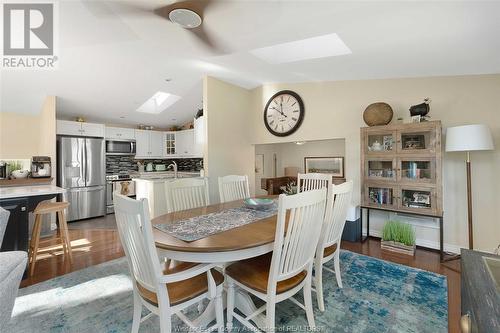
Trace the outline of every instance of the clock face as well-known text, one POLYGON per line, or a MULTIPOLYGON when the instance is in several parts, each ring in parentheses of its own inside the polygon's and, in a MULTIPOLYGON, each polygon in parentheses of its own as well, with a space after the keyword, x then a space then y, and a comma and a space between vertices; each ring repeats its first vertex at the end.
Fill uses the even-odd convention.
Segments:
POLYGON ((302 122, 304 115, 304 105, 299 95, 292 91, 285 90, 277 93, 268 101, 264 111, 264 122, 268 130, 273 134, 277 136, 286 136, 291 134, 299 128, 302 122))

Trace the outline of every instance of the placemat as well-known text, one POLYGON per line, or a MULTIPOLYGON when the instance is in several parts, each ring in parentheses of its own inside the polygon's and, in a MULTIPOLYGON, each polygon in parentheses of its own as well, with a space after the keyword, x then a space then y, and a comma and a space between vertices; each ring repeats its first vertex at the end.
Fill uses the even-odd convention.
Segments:
POLYGON ((192 218, 181 220, 171 224, 163 224, 153 225, 159 230, 165 232, 183 241, 190 242, 198 240, 206 237, 215 234, 241 226, 275 215, 277 212, 277 206, 275 203, 270 209, 262 210, 250 209, 245 207, 233 208, 210 214, 198 216, 192 218))

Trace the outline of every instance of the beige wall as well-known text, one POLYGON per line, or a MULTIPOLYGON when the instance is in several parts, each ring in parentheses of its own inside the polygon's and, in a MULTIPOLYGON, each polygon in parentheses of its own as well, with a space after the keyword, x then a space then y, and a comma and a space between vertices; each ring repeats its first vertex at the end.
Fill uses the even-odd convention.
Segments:
MULTIPOLYGON (((345 138, 346 148, 346 177, 355 181, 354 201, 359 204, 360 190, 360 139, 359 128, 365 125, 362 119, 363 110, 371 103, 378 101, 384 101, 390 104, 395 111, 394 120, 399 117, 409 118, 408 106, 421 102, 426 97, 430 97, 432 101, 430 114, 433 120, 441 120, 444 128, 461 124, 484 123, 491 127, 497 150, 490 152, 472 152, 473 169, 474 225, 475 249, 492 251, 500 242, 500 75, 484 75, 479 76, 444 77, 405 79, 327 82, 286 84, 268 84, 252 90, 252 107, 250 111, 252 118, 251 143, 258 144, 292 141, 345 138), (271 135, 263 125, 262 115, 265 104, 272 95, 281 89, 290 89, 296 91, 305 102, 305 119, 300 129, 289 137, 281 138, 271 135)), ((467 247, 466 201, 464 155, 460 153, 444 153, 444 180, 445 242, 451 250, 458 246, 467 247)), ((417 236, 437 245, 438 237, 437 229, 417 230, 417 236)), ((374 230, 381 227, 381 220, 378 224, 374 221, 374 230)))
POLYGON ((0 112, 0 159, 6 160, 11 159, 21 160, 24 159, 31 159, 31 157, 37 155, 50 156, 52 160, 52 174, 55 175, 56 142, 56 124, 55 120, 56 106, 56 96, 47 96, 39 114, 33 115, 4 112, 0 112))
POLYGON ((210 180, 210 202, 219 202, 218 187, 218 177, 230 174, 245 174, 249 175, 250 191, 254 194, 254 148, 251 144, 250 138, 251 132, 251 92, 247 90, 210 77, 204 77, 204 112, 207 131, 207 143, 205 147, 204 162, 205 171, 210 180))

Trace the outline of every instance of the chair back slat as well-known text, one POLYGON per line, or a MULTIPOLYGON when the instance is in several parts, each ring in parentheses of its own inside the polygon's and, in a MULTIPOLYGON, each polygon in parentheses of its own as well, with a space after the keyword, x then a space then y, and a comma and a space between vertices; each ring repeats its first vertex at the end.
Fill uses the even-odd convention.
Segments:
POLYGON ((165 182, 165 189, 167 201, 168 211, 173 212, 191 209, 210 205, 209 204, 209 197, 208 178, 187 178, 183 179, 179 179, 165 182))
POLYGON ((219 177, 218 181, 219 185, 219 189, 220 201, 222 203, 227 202, 249 198, 250 196, 248 177, 247 175, 227 175, 229 176, 219 177))
POLYGON ((312 266, 314 255, 320 234, 324 214, 327 192, 327 188, 310 191, 290 196, 280 195, 279 200, 278 216, 269 283, 269 288, 275 288, 276 283, 294 276, 312 266), (285 225, 287 226, 285 233, 285 225))
POLYGON ((353 187, 353 183, 351 180, 340 185, 332 185, 329 191, 324 222, 319 247, 322 249, 332 245, 340 241, 344 227, 346 222, 347 214, 351 202, 353 187))
POLYGON ((332 182, 332 174, 312 173, 300 174, 299 172, 297 180, 297 193, 318 189, 325 188, 329 189, 332 182))
POLYGON ((113 196, 116 222, 122 245, 124 249, 132 276, 138 282, 144 287, 152 291, 156 292, 158 283, 158 279, 162 274, 161 267, 154 243, 151 224, 149 214, 147 199, 135 200, 122 195, 114 191, 113 196))

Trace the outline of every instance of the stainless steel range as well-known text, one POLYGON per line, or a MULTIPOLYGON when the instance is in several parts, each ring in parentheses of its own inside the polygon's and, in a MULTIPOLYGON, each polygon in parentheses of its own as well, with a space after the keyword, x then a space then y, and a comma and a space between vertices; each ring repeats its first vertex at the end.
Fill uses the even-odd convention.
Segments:
POLYGON ((106 213, 110 214, 114 213, 113 192, 117 191, 130 197, 135 197, 135 184, 132 178, 129 174, 114 174, 110 175, 106 175, 106 213))

